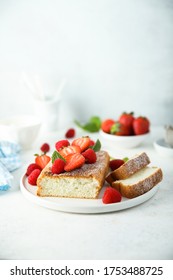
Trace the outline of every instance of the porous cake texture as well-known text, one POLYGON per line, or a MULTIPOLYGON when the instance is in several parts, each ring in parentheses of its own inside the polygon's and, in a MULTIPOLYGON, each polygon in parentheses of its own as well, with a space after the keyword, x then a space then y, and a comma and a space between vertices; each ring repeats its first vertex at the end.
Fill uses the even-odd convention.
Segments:
POLYGON ((84 164, 82 167, 69 172, 65 172, 60 174, 53 174, 51 171, 51 162, 43 169, 40 175, 37 180, 37 184, 38 188, 37 193, 38 196, 63 197, 74 198, 80 198, 93 199, 97 198, 102 187, 104 183, 109 167, 109 156, 107 152, 103 151, 96 152, 97 158, 96 163, 90 164, 84 164))

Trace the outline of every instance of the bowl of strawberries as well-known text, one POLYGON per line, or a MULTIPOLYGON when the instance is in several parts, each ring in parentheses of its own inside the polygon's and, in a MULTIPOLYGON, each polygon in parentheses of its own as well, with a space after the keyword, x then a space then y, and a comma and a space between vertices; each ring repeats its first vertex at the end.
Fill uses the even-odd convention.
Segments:
POLYGON ((138 146, 144 142, 148 137, 150 133, 150 122, 148 118, 146 117, 141 116, 135 117, 133 112, 131 113, 122 113, 117 120, 111 119, 107 119, 103 120, 101 124, 100 135, 102 139, 107 141, 107 142, 115 147, 124 148, 134 148, 138 146))

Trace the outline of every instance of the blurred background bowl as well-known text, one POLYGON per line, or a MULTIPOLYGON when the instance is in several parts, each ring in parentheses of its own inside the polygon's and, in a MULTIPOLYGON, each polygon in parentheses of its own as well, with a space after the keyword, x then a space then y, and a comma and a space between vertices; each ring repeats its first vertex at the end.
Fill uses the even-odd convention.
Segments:
POLYGON ((31 148, 38 135, 41 126, 41 122, 39 118, 35 116, 31 115, 15 115, 17 116, 12 116, 8 118, 0 119, 0 139, 18 143, 21 147, 23 149, 27 149, 31 148))
POLYGON ((103 140, 107 142, 106 143, 111 145, 112 146, 126 149, 133 148, 134 148, 138 146, 148 139, 150 133, 143 134, 143 135, 125 136, 119 136, 106 133, 101 130, 100 131, 100 135, 103 140))

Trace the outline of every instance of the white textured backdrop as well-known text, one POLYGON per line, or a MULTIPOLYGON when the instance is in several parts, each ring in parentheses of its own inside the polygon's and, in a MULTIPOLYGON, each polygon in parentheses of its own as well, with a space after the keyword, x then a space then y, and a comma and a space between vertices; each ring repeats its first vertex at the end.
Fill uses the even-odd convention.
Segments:
POLYGON ((153 124, 173 123, 173 1, 169 0, 44 0, 14 0, 0 0, 0 7, 0 118, 16 113, 25 113, 33 112, 33 103, 30 93, 21 82, 21 72, 41 74, 46 91, 53 92, 62 78, 66 77, 67 83, 64 89, 60 115, 62 120, 74 118, 85 120, 92 115, 99 115, 103 118, 110 117, 116 118, 123 111, 133 111, 137 114, 147 115, 153 124))

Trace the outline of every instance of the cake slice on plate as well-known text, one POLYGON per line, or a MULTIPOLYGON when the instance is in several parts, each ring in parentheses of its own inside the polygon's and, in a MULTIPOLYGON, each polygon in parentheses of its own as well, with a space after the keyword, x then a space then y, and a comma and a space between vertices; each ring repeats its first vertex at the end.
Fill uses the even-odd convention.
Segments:
POLYGON ((160 168, 156 167, 150 167, 146 166, 148 167, 143 168, 128 178, 127 179, 117 180, 112 183, 112 187, 116 188, 122 195, 123 196, 129 198, 133 198, 141 195, 149 191, 161 181, 163 177, 162 171, 160 168))

